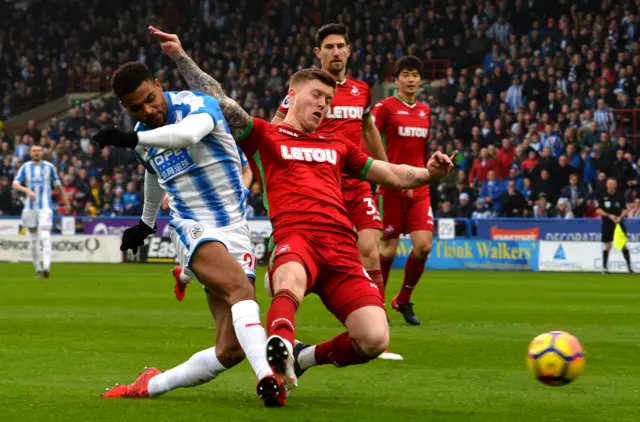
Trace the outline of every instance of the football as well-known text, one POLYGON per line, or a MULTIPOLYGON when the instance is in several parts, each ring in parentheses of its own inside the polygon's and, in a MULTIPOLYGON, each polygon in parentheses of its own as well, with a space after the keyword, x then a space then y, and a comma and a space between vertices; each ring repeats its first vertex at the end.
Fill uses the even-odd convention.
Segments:
POLYGON ((537 380, 547 385, 554 386, 563 386, 573 381, 583 372, 585 365, 585 359, 583 347, 575 336, 563 331, 553 331, 536 336, 529 346, 526 358, 526 363, 530 371, 537 380))

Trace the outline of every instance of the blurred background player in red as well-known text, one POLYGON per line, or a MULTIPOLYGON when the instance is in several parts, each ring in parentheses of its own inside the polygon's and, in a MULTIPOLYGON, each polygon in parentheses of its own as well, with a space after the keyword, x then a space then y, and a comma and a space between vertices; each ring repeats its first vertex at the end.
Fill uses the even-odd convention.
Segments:
MULTIPOLYGON (((406 322, 412 325, 419 325, 420 321, 414 313, 411 295, 424 271, 425 264, 432 247, 432 236, 434 226, 429 187, 428 185, 417 189, 402 191, 380 186, 377 198, 383 225, 383 231, 380 249, 380 260, 384 284, 380 290, 384 300, 386 286, 391 266, 395 257, 400 234, 409 234, 412 240, 413 248, 407 259, 404 280, 399 294, 392 299, 392 307, 403 315, 406 322)), ((421 84, 422 62, 415 56, 404 56, 395 63, 395 81, 398 88, 398 93, 377 103, 373 110, 373 119, 383 138, 389 162, 396 164, 404 164, 424 168, 428 160, 428 150, 426 144, 430 137, 430 127, 431 113, 430 106, 416 100, 421 84)))
MULTIPOLYGON (((341 135, 360 146, 360 140, 363 139, 369 152, 375 160, 387 161, 381 137, 371 118, 371 92, 366 82, 346 76, 347 61, 351 54, 349 42, 348 28, 341 24, 331 23, 321 27, 315 34, 315 53, 321 63, 322 69, 335 79, 337 87, 327 114, 317 130, 319 134, 328 133, 341 135)), ((353 225, 358 233, 358 247, 363 266, 379 289, 383 287, 383 282, 378 252, 381 226, 381 220, 370 184, 343 173, 342 180, 342 194, 353 225)), ((289 109, 289 99, 287 96, 280 106, 271 124, 277 125, 282 123, 289 109)))

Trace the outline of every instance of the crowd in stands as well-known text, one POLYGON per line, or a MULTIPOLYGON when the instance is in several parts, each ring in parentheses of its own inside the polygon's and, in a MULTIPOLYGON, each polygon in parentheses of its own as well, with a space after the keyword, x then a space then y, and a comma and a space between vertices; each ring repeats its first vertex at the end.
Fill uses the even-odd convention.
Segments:
MULTIPOLYGON (((52 0, 37 3, 28 12, 18 12, 0 4, 0 98, 0 120, 7 120, 25 110, 69 91, 108 91, 110 73, 123 61, 136 60, 146 63, 167 90, 187 89, 177 70, 146 35, 147 24, 155 24, 180 35, 186 52, 203 68, 223 84, 227 92, 253 115, 270 119, 285 94, 288 79, 297 69, 319 65, 313 51, 313 32, 323 23, 334 21, 347 24, 351 31, 350 75, 364 80, 372 86, 393 79, 393 62, 402 55, 413 54, 425 60, 446 60, 450 65, 443 78, 426 75, 430 84, 419 97, 432 107, 431 150, 459 151, 457 175, 432 186, 432 203, 437 217, 487 218, 492 217, 594 217, 595 198, 609 176, 616 179, 633 210, 631 216, 640 214, 640 159, 636 134, 640 129, 640 113, 613 110, 640 108, 640 2, 632 0, 449 0, 399 1, 377 0, 242 0, 234 2, 210 0, 83 1, 52 0)), ((143 169, 128 152, 112 150, 97 151, 89 136, 97 129, 114 123, 131 128, 133 123, 114 100, 105 99, 83 104, 62 121, 52 120, 37 127, 35 122, 13 137, 0 130, 0 213, 20 213, 19 199, 9 186, 31 143, 43 144, 47 158, 56 164, 64 184, 64 194, 74 198, 74 215, 136 215, 140 213, 143 169)), ((256 215, 263 214, 260 189, 254 186, 249 200, 256 215)))

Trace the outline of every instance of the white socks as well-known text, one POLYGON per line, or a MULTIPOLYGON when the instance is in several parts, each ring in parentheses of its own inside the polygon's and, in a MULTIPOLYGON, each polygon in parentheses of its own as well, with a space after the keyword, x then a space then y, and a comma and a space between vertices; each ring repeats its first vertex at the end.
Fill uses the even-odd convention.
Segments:
POLYGON ((41 272, 42 268, 40 258, 40 249, 38 231, 33 232, 29 231, 30 242, 31 246, 33 264, 36 272, 41 272))
POLYGON ((298 362, 301 368, 305 370, 317 364, 316 360, 315 355, 316 346, 314 345, 305 348, 301 350, 298 356, 298 362))
POLYGON ((195 274, 192 273, 188 268, 184 267, 183 266, 179 276, 179 277, 182 282, 185 283, 195 278, 195 274))
POLYGON ((42 242, 43 260, 43 267, 44 271, 50 271, 51 263, 52 249, 51 234, 49 230, 40 230, 40 237, 42 242))
POLYGON ((272 373, 266 358, 266 343, 267 339, 265 331, 260 319, 259 310, 259 305, 254 300, 244 300, 233 305, 231 309, 234 328, 238 340, 259 380, 266 375, 272 373))
POLYGON ((201 351, 195 354, 187 361, 178 366, 171 369, 154 377, 149 381, 148 390, 150 397, 157 396, 181 387, 191 387, 203 384, 214 379, 219 374, 226 370, 219 361, 216 355, 215 347, 201 351))
MULTIPOLYGON (((156 376, 149 381, 148 390, 150 397, 158 396, 178 388, 197 386, 212 380, 226 369, 219 361, 216 355, 216 347, 197 352, 187 361, 178 366, 156 376)), ((245 300, 236 304, 231 308, 234 327, 239 342, 256 374, 259 379, 272 373, 266 358, 266 334, 260 320, 258 303, 251 300, 245 300)))

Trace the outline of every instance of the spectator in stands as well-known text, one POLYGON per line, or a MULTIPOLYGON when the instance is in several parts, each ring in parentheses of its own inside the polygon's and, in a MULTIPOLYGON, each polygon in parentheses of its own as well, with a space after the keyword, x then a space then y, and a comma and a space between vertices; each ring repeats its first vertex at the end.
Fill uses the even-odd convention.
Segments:
POLYGON ((100 214, 109 217, 114 217, 118 216, 118 212, 113 209, 112 204, 111 202, 105 202, 103 206, 100 211, 100 214))
POLYGON ((588 129, 585 133, 585 135, 581 142, 581 146, 593 147, 596 144, 600 143, 600 131, 596 122, 597 121, 591 121, 588 125, 588 129))
POLYGON ((452 211, 451 203, 448 201, 443 201, 440 205, 440 206, 437 212, 436 210, 435 217, 438 218, 455 218, 456 214, 452 211))
POLYGON ((513 145, 513 138, 505 138, 501 140, 502 146, 500 150, 497 151, 496 156, 498 178, 505 179, 509 176, 509 172, 515 156, 516 154, 516 149, 513 145))
POLYGON ((637 155, 636 154, 635 148, 628 142, 626 137, 622 136, 621 136, 617 139, 615 149, 618 150, 623 150, 625 154, 628 153, 632 155, 633 156, 637 155))
POLYGON ((0 215, 11 215, 12 207, 11 194, 11 190, 12 190, 9 178, 5 176, 0 176, 0 215))
POLYGON ((520 82, 520 77, 515 73, 512 78, 512 82, 511 86, 507 89, 506 94, 505 102, 509 108, 512 113, 517 113, 520 108, 526 106, 526 99, 523 95, 523 91, 522 86, 520 82))
POLYGON ((505 190, 503 181, 497 179, 496 173, 494 170, 490 170, 487 174, 487 180, 482 184, 480 192, 480 197, 484 199, 484 202, 494 213, 499 214, 501 206, 500 199, 505 190))
POLYGON ((506 19, 503 14, 499 15, 497 20, 489 29, 487 35, 495 40, 499 44, 504 44, 508 40, 509 36, 513 33, 513 29, 510 23, 506 19))
POLYGON ((28 152, 30 148, 33 143, 33 139, 29 134, 24 134, 21 139, 21 141, 18 141, 16 146, 14 155, 13 159, 13 163, 16 163, 18 161, 24 163, 28 157, 28 152))
POLYGON ((556 202, 559 190, 557 185, 551 177, 550 173, 547 169, 543 169, 540 173, 540 180, 536 183, 535 188, 536 193, 535 196, 539 198, 541 194, 544 194, 545 199, 552 203, 556 202))
POLYGON ((522 189, 518 190, 522 193, 526 200, 528 205, 529 209, 532 209, 533 205, 534 196, 531 179, 528 177, 524 177, 523 180, 523 184, 522 189))
POLYGON ((533 218, 549 218, 554 216, 555 214, 554 210, 552 206, 549 202, 546 193, 541 192, 538 196, 536 203, 533 208, 533 218))
POLYGON ((487 149, 488 148, 484 147, 480 149, 478 158, 476 158, 469 174, 469 184, 472 186, 476 186, 480 187, 487 180, 487 176, 490 171, 495 171, 497 167, 495 161, 488 157, 487 149))
POLYGON ((602 195, 603 192, 606 192, 606 185, 607 177, 606 173, 602 172, 598 172, 597 175, 597 180, 595 184, 594 191, 595 195, 602 195))
POLYGON ((572 211, 576 217, 582 217, 586 211, 586 202, 589 195, 587 189, 579 183, 579 179, 578 174, 572 172, 569 176, 569 184, 561 190, 560 197, 568 200, 571 206, 572 211))
POLYGON ((458 203, 456 209, 456 217, 461 218, 471 218, 474 211, 473 207, 471 203, 469 193, 461 192, 458 197, 458 203))
POLYGON ((266 215, 266 210, 264 207, 264 202, 263 193, 258 183, 254 183, 251 187, 248 199, 249 206, 253 209, 253 214, 256 216, 262 216, 266 215))
POLYGON ((566 186, 569 182, 569 178, 570 174, 574 173, 578 173, 578 169, 574 168, 569 165, 569 161, 567 155, 562 155, 558 158, 557 165, 553 171, 554 175, 554 181, 556 185, 562 187, 566 186))
MULTIPOLYGON (((69 214, 64 201, 63 195, 67 197, 69 201, 72 205, 73 210, 77 210, 78 208, 77 198, 78 194, 78 190, 73 184, 73 177, 70 175, 65 175, 63 178, 63 183, 62 192, 59 192, 58 199, 58 205, 57 213, 64 215, 69 214)), ((69 168, 74 170, 74 167, 69 168)))
POLYGON ((82 152, 83 152, 88 156, 90 156, 89 152, 90 150, 91 140, 88 134, 87 130, 85 126, 81 126, 79 132, 79 141, 82 152))
POLYGON ((514 181, 516 188, 516 190, 521 191, 523 187, 523 182, 524 178, 522 174, 519 171, 518 165, 514 164, 510 168, 508 176, 505 181, 514 181))
POLYGON ((584 169, 583 161, 580 154, 576 150, 576 146, 572 143, 567 144, 566 151, 566 155, 569 161, 569 166, 575 168, 578 173, 581 174, 583 173, 584 169))
POLYGON ((82 211, 82 216, 92 217, 97 215, 97 211, 98 211, 97 207, 92 203, 90 202, 86 202, 82 211))
MULTIPOLYGON (((597 101, 597 108, 593 114, 593 118, 598 125, 599 130, 608 134, 612 134, 615 128, 615 119, 610 107, 608 107, 604 98, 599 98, 597 101)), ((603 74, 604 78, 604 73, 608 73, 608 69, 605 68, 603 74)), ((606 86, 605 91, 606 93, 606 86)))
POLYGON ((543 148, 549 148, 552 156, 556 157, 560 156, 563 152, 563 146, 559 136, 553 132, 553 128, 551 124, 545 124, 545 130, 541 137, 541 143, 543 148))
POLYGON ((27 124, 27 127, 23 133, 23 136, 27 135, 31 137, 35 143, 39 143, 40 141, 41 136, 41 132, 37 129, 35 120, 29 120, 27 124))
POLYGON ((532 149, 535 152, 540 153, 543 147, 540 136, 537 131, 529 134, 528 138, 524 138, 528 141, 528 147, 532 149))
POLYGON ((476 201, 476 205, 475 209, 472 214, 472 218, 475 219, 484 219, 491 218, 492 216, 491 210, 486 206, 484 199, 480 198, 479 197, 476 201))
POLYGON ((562 219, 570 219, 575 218, 571 208, 571 204, 567 198, 563 198, 559 198, 556 206, 555 217, 562 219))
POLYGON ((124 197, 123 199, 124 192, 124 188, 121 186, 116 186, 114 190, 114 198, 111 204, 112 209, 119 215, 123 215, 125 209, 124 206, 124 197))
POLYGON ((528 157, 522 164, 522 168, 523 172, 527 173, 531 173, 532 172, 534 168, 536 168, 539 162, 539 157, 536 151, 530 149, 528 157))
POLYGON ((507 189, 500 198, 501 208, 500 217, 526 217, 528 214, 528 204, 523 194, 516 189, 516 182, 512 180, 507 183, 507 189))
POLYGON ((619 149, 615 151, 615 159, 607 175, 616 179, 621 190, 627 187, 637 186, 638 182, 636 179, 637 174, 634 170, 632 164, 624 155, 624 149, 619 149))
POLYGON ((640 218, 640 196, 639 198, 635 198, 634 202, 628 204, 627 207, 628 211, 627 218, 640 218))

